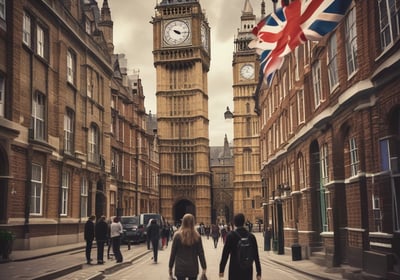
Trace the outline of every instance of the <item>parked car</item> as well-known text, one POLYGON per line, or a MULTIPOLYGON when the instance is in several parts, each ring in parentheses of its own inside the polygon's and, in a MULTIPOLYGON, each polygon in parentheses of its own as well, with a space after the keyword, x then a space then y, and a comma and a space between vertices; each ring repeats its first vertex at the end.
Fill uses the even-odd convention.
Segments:
POLYGON ((122 225, 123 229, 122 240, 123 243, 138 243, 142 242, 146 240, 145 231, 145 227, 141 224, 139 222, 139 216, 122 216, 120 221, 122 225))

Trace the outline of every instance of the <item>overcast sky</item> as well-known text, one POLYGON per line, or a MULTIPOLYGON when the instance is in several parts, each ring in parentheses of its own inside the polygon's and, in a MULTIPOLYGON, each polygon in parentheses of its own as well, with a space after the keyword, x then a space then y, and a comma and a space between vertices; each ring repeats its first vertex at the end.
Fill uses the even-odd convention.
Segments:
MULTIPOLYGON (((206 13, 211 30, 211 66, 208 74, 209 86, 208 90, 209 100, 209 130, 210 146, 223 146, 225 133, 230 143, 233 139, 232 121, 224 120, 223 115, 228 105, 233 112, 232 75, 233 42, 240 24, 240 18, 246 0, 199 0, 202 8, 206 13)), ((111 16, 114 23, 114 53, 125 53, 128 61, 128 74, 139 68, 144 90, 146 112, 157 113, 155 90, 156 73, 153 64, 153 31, 150 17, 154 16, 156 3, 162 0, 108 0, 111 11, 111 16)), ((261 0, 249 0, 258 19, 261 13, 261 0)), ((104 0, 98 0, 100 9, 104 0)), ((265 0, 266 4, 270 5, 271 0, 265 0)))

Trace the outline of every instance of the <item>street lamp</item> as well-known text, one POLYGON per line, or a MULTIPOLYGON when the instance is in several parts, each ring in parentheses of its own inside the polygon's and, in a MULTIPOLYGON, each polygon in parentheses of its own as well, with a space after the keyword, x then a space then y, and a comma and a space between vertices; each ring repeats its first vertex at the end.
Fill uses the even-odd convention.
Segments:
POLYGON ((283 192, 288 191, 290 190, 290 186, 287 184, 278 184, 277 189, 279 197, 278 196, 276 207, 277 207, 276 211, 277 217, 277 244, 278 254, 284 254, 284 241, 283 220, 283 213, 281 195, 283 192))
POLYGON ((228 105, 226 111, 224 114, 224 118, 227 119, 233 119, 234 117, 233 113, 230 111, 229 106, 228 105))

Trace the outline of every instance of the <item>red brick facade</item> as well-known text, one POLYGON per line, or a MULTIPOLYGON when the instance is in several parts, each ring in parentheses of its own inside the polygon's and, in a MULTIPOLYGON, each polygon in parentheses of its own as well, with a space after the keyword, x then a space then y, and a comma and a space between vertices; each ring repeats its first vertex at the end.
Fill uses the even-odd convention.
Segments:
MULTIPOLYGON (((302 246, 304 254, 312 257, 314 251, 325 251, 325 265, 332 266, 347 264, 362 267, 365 271, 389 278, 396 269, 395 260, 399 259, 399 248, 400 194, 398 182, 398 155, 400 92, 397 82, 400 76, 399 32, 391 33, 391 43, 383 46, 381 34, 378 1, 354 1, 351 9, 336 30, 328 35, 321 42, 302 45, 286 58, 284 65, 275 76, 273 85, 259 93, 261 133, 260 142, 261 148, 262 176, 267 182, 266 186, 269 220, 277 241, 283 233, 285 248, 297 242, 302 246), (349 74, 346 48, 349 44, 347 28, 350 16, 355 16, 356 44, 354 58, 357 62, 354 73, 349 74), (332 90, 329 83, 329 51, 333 41, 337 42, 336 55, 338 82, 332 90), (321 95, 316 107, 315 86, 317 77, 320 77, 321 95), (277 204, 281 201, 283 210, 282 218, 276 215, 277 204), (382 261, 388 263, 387 269, 373 265, 382 261), (278 229, 279 219, 283 219, 283 227, 278 229), (390 156, 384 151, 389 144, 390 156)), ((399 8, 397 3, 392 29, 399 29, 399 8)), ((279 240, 275 245, 279 247, 279 240)))
POLYGON ((89 215, 131 215, 158 210, 158 164, 153 131, 147 131, 143 89, 137 76, 135 86, 129 83, 130 79, 125 71, 116 66, 112 40, 113 26, 107 0, 103 2, 101 13, 96 1, 17 1, 5 0, 5 18, 0 17, 0 214, 0 228, 12 230, 16 235, 13 249, 31 249, 83 241, 83 226, 89 215), (117 175, 113 170, 113 153, 116 149, 125 161, 117 175), (119 120, 125 138, 121 139, 112 129, 115 118, 119 120), (111 103, 113 97, 119 105, 111 103), (115 110, 120 105, 121 111, 115 110))

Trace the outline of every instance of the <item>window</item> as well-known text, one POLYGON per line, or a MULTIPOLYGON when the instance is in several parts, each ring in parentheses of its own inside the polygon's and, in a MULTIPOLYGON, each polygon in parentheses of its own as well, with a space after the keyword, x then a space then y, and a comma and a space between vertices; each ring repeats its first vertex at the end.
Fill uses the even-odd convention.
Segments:
POLYGON ((70 174, 68 171, 64 171, 62 175, 61 197, 61 213, 59 213, 63 216, 66 216, 68 213, 68 193, 70 186, 70 174))
POLYGON ((74 153, 73 152, 73 148, 74 130, 74 112, 71 110, 67 109, 67 111, 65 115, 64 116, 64 152, 70 154, 74 153))
POLYGON ((6 5, 5 0, 0 0, 0 19, 1 19, 5 20, 6 18, 6 5))
POLYGON ((37 140, 45 140, 45 96, 42 94, 38 92, 37 91, 34 95, 33 99, 32 110, 32 120, 33 138, 37 140))
POLYGON ((393 44, 396 38, 399 36, 400 30, 399 31, 400 25, 400 6, 398 1, 390 0, 378 0, 379 16, 380 26, 381 46, 382 50, 393 44))
POLYGON ((377 232, 381 232, 382 230, 382 216, 380 206, 380 200, 378 196, 374 195, 372 195, 372 204, 373 214, 375 229, 377 232))
POLYGON ((86 17, 85 24, 85 29, 86 33, 91 34, 91 23, 89 19, 87 18, 86 17))
POLYGON ((351 138, 349 142, 350 150, 350 160, 351 176, 356 176, 358 172, 358 166, 359 162, 358 157, 358 151, 356 142, 355 138, 351 138))
POLYGON ((349 12, 345 23, 345 38, 346 36, 345 43, 346 53, 347 69, 348 77, 349 77, 354 74, 358 67, 357 64, 357 42, 356 19, 356 14, 354 6, 349 12))
POLYGON ((298 163, 299 181, 299 185, 300 189, 306 188, 305 187, 305 172, 304 163, 304 159, 302 154, 299 154, 298 159, 298 163))
POLYGON ((75 84, 76 63, 76 57, 74 53, 70 50, 68 50, 67 55, 67 81, 72 84, 75 84))
POLYGON ((298 115, 298 119, 299 123, 301 123, 305 122, 305 111, 304 102, 304 90, 299 90, 297 94, 297 101, 298 115))
POLYGON ((246 136, 248 136, 248 137, 252 135, 251 126, 251 118, 249 117, 247 118, 246 119, 246 136))
POLYGON ((37 46, 36 50, 37 54, 43 58, 45 57, 45 37, 43 28, 39 26, 37 26, 37 36, 36 40, 37 42, 37 46))
POLYGON ((31 17, 25 12, 24 11, 23 22, 23 43, 29 47, 31 47, 31 17))
POLYGON ((321 79, 321 65, 319 60, 313 64, 312 69, 313 82, 314 98, 314 102, 315 108, 319 107, 319 106, 321 103, 322 98, 321 79))
POLYGON ((93 125, 90 128, 89 134, 89 138, 88 140, 89 144, 88 159, 89 161, 95 163, 99 163, 99 132, 97 126, 93 125))
POLYGON ((5 115, 5 84, 5 80, 4 76, 0 75, 0 117, 4 117, 5 115))
POLYGON ((338 77, 337 56, 337 46, 336 33, 333 33, 329 40, 328 46, 328 50, 327 54, 328 58, 328 63, 327 68, 328 66, 328 71, 329 83, 330 91, 331 93, 335 89, 338 84, 338 77))
POLYGON ((321 181, 322 185, 326 184, 329 180, 328 171, 328 146, 329 145, 325 144, 321 147, 321 181))
POLYGON ((87 96, 91 98, 92 98, 93 94, 93 82, 92 78, 93 72, 90 68, 88 68, 87 73, 87 96))
POLYGON ((80 216, 83 217, 87 217, 88 215, 88 181, 87 181, 86 177, 82 177, 81 186, 81 190, 80 195, 81 193, 80 208, 80 216))
POLYGON ((30 210, 30 214, 37 215, 41 215, 42 213, 42 201, 43 187, 43 183, 42 166, 36 164, 32 164, 32 168, 31 189, 31 193, 30 210))
POLYGON ((243 162, 244 172, 250 172, 252 170, 251 159, 251 150, 245 150, 243 153, 243 162))

